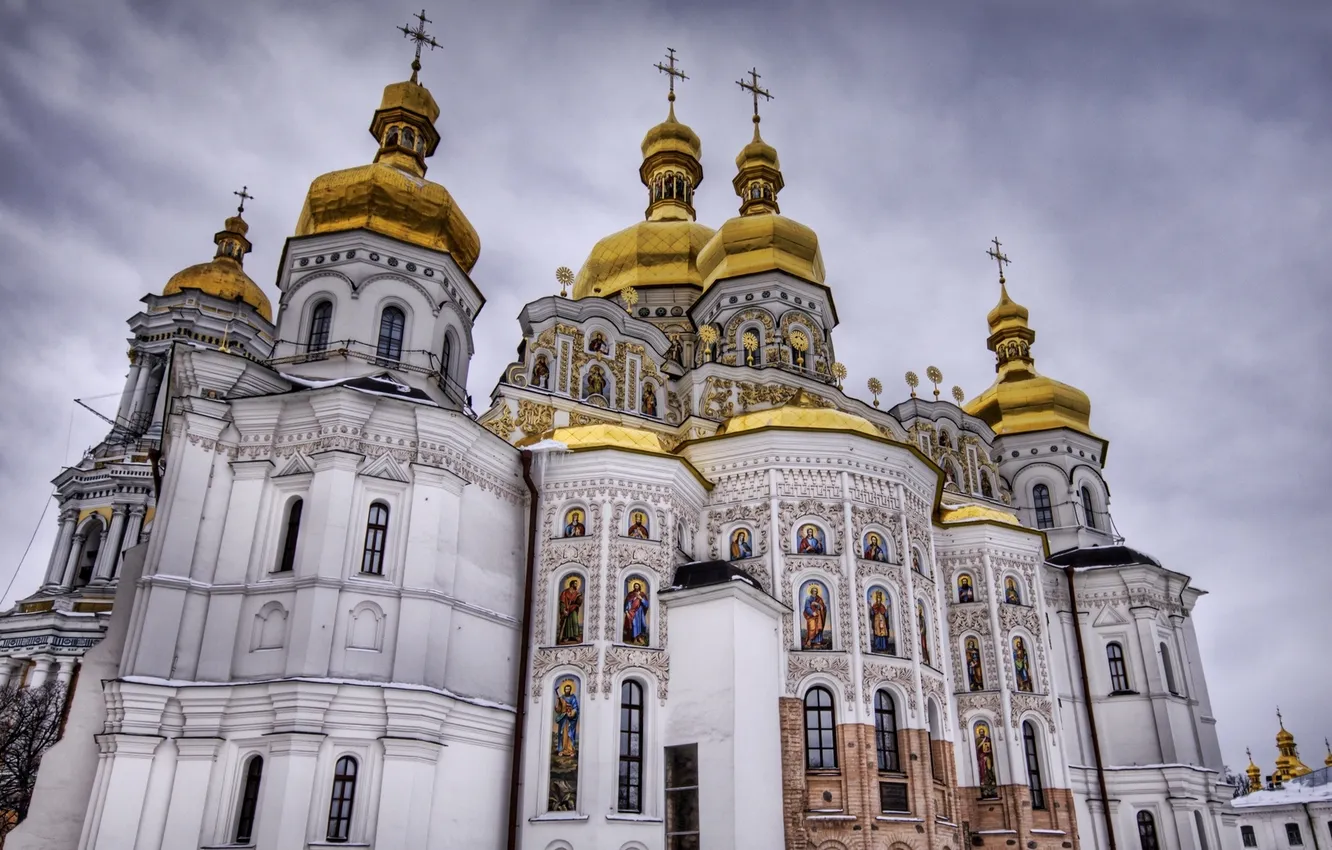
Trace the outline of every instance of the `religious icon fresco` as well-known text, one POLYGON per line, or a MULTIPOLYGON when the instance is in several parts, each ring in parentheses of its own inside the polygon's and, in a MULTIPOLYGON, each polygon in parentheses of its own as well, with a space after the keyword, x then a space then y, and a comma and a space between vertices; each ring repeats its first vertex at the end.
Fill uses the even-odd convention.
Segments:
POLYGON ((647 647, 650 643, 650 606, 649 588, 646 579, 636 575, 631 575, 625 581, 624 610, 622 632, 622 643, 647 647))
POLYGON ((964 644, 965 648, 968 685, 970 691, 980 691, 984 689, 984 677, 979 640, 974 637, 966 637, 964 644))
POLYGON ((1017 605, 1021 605, 1021 599, 1016 581, 1012 576, 1005 578, 1004 584, 1005 592, 1005 603, 1017 605))
POLYGON ((584 601, 582 576, 573 572, 561 581, 561 590, 558 598, 557 645, 578 644, 583 643, 584 601))
POLYGON ((594 365, 589 368, 584 380, 584 398, 590 398, 596 396, 606 398, 607 380, 603 368, 598 365, 594 365))
POLYGON ((591 336, 588 345, 588 350, 593 353, 597 353, 605 355, 609 355, 609 346, 604 335, 599 332, 594 332, 591 336))
POLYGON ((655 386, 650 382, 644 384, 641 397, 640 410, 645 416, 657 417, 657 402, 655 386))
POLYGON ((733 530, 730 539, 730 560, 740 560, 752 557, 752 550, 751 533, 748 528, 743 527, 733 530))
POLYGON ((797 540, 797 553, 820 555, 826 554, 826 539, 823 531, 819 526, 812 523, 808 523, 800 527, 797 540))
POLYGON ((550 373, 548 360, 545 354, 538 354, 535 359, 532 372, 532 385, 539 388, 548 389, 548 386, 550 373))
POLYGON ((1025 643, 1022 637, 1018 636, 1013 638, 1012 647, 1016 684, 1019 691, 1026 692, 1033 692, 1033 683, 1031 675, 1029 658, 1025 643))
POLYGON ((962 573, 958 579, 958 603, 974 602, 974 590, 972 578, 968 573, 962 573))
POLYGON ((912 566, 915 571, 925 576, 925 571, 921 554, 919 549, 912 549, 912 566))
POLYGON ((574 811, 577 807, 577 783, 579 748, 580 703, 579 698, 579 680, 572 676, 564 676, 555 682, 548 802, 548 810, 553 811, 574 811))
POLYGON ((885 588, 878 585, 869 587, 866 593, 870 640, 870 651, 877 654, 896 655, 896 645, 891 623, 891 597, 885 588))
POLYGON ((630 518, 630 524, 626 535, 631 538, 647 540, 650 536, 649 531, 649 521, 646 512, 639 510, 631 511, 630 518))
POLYGON ((989 724, 982 719, 974 725, 975 748, 979 783, 982 798, 990 799, 998 797, 994 748, 989 724))
POLYGON ((920 648, 920 659, 922 663, 930 665, 931 661, 926 610, 923 601, 918 600, 916 606, 918 635, 920 648))
POLYGON ((887 551, 883 544, 881 536, 876 532, 869 532, 864 536, 863 547, 863 558, 869 560, 881 562, 887 562, 888 558, 887 551))
POLYGON ((567 538, 586 536, 586 528, 584 522, 585 515, 582 509, 576 508, 568 510, 565 516, 564 531, 563 536, 567 538))
POLYGON ((832 650, 832 635, 829 618, 829 595, 826 585, 818 580, 808 580, 801 585, 799 594, 803 626, 800 643, 803 650, 832 650))

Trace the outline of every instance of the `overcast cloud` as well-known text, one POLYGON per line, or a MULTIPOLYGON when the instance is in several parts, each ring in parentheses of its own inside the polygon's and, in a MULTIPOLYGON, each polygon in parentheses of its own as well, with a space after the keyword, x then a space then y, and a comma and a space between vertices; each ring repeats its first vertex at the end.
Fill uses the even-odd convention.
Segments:
MULTIPOLYGON (((443 108, 430 176, 450 189, 482 236, 482 256, 472 275, 489 300, 479 319, 470 390, 481 408, 519 339, 515 316, 523 303, 556 290, 554 267, 580 265, 595 240, 642 217, 638 141, 665 114, 665 78, 650 67, 671 45, 687 71, 676 110, 703 138, 705 178, 697 197, 700 219, 715 227, 734 213, 733 157, 749 136, 748 100, 732 81, 755 64, 776 97, 763 108, 764 137, 779 149, 786 181, 782 212, 816 228, 841 316, 836 344, 855 394, 878 375, 892 404, 906 394, 900 375, 934 365, 973 396, 994 378, 983 318, 998 297, 985 243, 997 234, 1012 258, 1011 294, 1030 309, 1039 370, 1084 389, 1093 401, 1093 428, 1111 441, 1107 471, 1115 525, 1129 540, 1207 590, 1195 618, 1227 763, 1240 769, 1245 745, 1271 770, 1277 701, 1309 764, 1319 766, 1332 719, 1327 650, 1332 640, 1332 563, 1327 552, 1332 323, 1327 270, 1332 266, 1332 23, 1326 3, 1140 2, 699 3, 695 2, 432 3, 428 11, 443 49, 425 57, 422 78, 443 108)), ((377 2, 166 2, 0 0, 0 467, 0 583, 17 567, 60 467, 102 436, 104 425, 69 399, 118 394, 126 371, 124 321, 178 269, 212 257, 211 239, 245 183, 256 197, 246 212, 255 248, 245 267, 276 303, 275 265, 312 177, 370 160, 375 148, 366 130, 384 84, 405 78, 412 51, 395 30, 415 8, 377 2)), ((30 594, 40 582, 57 526, 49 509, 7 600, 30 594)))

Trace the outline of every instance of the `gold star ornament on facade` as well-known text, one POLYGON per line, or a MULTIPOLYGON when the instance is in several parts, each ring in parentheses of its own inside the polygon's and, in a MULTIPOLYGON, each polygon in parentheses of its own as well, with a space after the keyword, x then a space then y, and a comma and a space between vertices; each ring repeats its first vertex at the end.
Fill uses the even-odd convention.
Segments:
POLYGON ((561 286, 560 297, 568 297, 567 292, 568 286, 574 282, 574 275, 571 269, 566 266, 561 266, 556 269, 555 276, 557 281, 561 286))
POLYGON ((951 394, 955 402, 960 406, 965 399, 965 394, 960 386, 956 385, 952 387, 951 394))
POLYGON ((839 362, 835 362, 832 367, 832 372, 838 383, 838 388, 841 389, 842 383, 847 376, 848 372, 844 364, 839 362))
POLYGON ((797 366, 803 368, 804 362, 803 353, 808 350, 809 344, 809 339, 805 332, 799 329, 790 332, 789 338, 792 348, 796 350, 797 354, 797 366))
POLYGON ((916 391, 915 391, 919 384, 919 379, 914 371, 907 371, 905 374, 905 381, 910 389, 910 398, 917 398, 916 391))
POLYGON ((634 307, 639 299, 637 291, 632 287, 626 287, 620 292, 620 297, 627 311, 632 314, 634 307))
POLYGON ((939 383, 943 380, 943 376, 940 370, 934 366, 929 366, 926 371, 926 377, 931 381, 934 386, 934 394, 936 401, 939 399, 940 392, 938 387, 939 383))
POLYGON ((881 381, 876 377, 870 377, 867 382, 867 387, 874 397, 873 404, 876 408, 879 407, 879 396, 883 391, 883 386, 881 381))

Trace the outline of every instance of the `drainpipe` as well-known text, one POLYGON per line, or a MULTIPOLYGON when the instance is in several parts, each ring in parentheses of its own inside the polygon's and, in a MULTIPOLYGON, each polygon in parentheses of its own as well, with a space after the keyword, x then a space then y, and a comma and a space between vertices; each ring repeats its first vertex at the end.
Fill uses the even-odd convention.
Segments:
POLYGON ((521 804, 520 794, 527 695, 527 672, 531 651, 531 619, 534 590, 536 536, 538 524, 538 490, 531 476, 533 453, 523 449, 521 456, 523 479, 529 491, 529 505, 523 611, 519 661, 517 669, 517 686, 516 723, 511 765, 511 781, 509 799, 508 850, 518 850, 519 844, 518 835, 521 804))
POLYGON ((1309 808, 1307 801, 1303 806, 1313 839, 1315 850, 1321 850, 1321 845, 1318 836, 1319 831, 1316 823, 1309 808))
POLYGON ((1115 832, 1110 810, 1104 769, 1088 676, 1085 650, 1076 598, 1075 579, 1075 567, 1067 566, 1064 570, 1068 582, 1070 601, 1074 618, 1076 644, 1078 653, 1082 690, 1088 718, 1090 735, 1095 762, 1099 789, 1108 841, 1108 850, 1116 850, 1115 832))

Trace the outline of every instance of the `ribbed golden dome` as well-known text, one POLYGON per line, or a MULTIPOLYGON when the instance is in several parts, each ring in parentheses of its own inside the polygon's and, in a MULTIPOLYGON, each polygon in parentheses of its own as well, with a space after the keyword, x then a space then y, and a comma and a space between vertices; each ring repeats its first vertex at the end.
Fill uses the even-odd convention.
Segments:
POLYGON ((672 102, 669 109, 667 119, 651 128, 646 133, 641 144, 642 155, 645 161, 656 154, 667 152, 680 154, 701 161, 701 140, 692 128, 678 121, 675 115, 672 102))
POLYGON ((380 108, 375 113, 369 130, 381 146, 372 164, 322 174, 312 182, 296 226, 296 236, 338 232, 362 228, 433 250, 449 253, 463 270, 471 271, 480 254, 479 236, 446 188, 425 178, 425 159, 433 153, 440 139, 434 125, 440 110, 429 90, 414 79, 385 86, 380 108))
POLYGON ((982 521, 987 520, 1017 526, 1021 526, 1020 522, 1014 514, 988 506, 971 504, 954 507, 939 506, 939 521, 944 524, 950 524, 974 521, 982 521))
POLYGON ((244 254, 249 252, 251 246, 246 236, 248 225, 238 214, 227 219, 223 230, 215 234, 214 240, 217 245, 217 251, 212 261, 187 267, 171 277, 161 293, 165 296, 173 295, 188 289, 200 291, 211 296, 230 301, 239 300, 252 306, 267 321, 272 321, 271 304, 266 295, 244 271, 242 265, 244 254))
POLYGON ((731 183, 741 200, 740 215, 725 222, 699 256, 698 263, 705 290, 717 280, 774 270, 778 270, 815 283, 825 283, 825 271, 816 233, 809 227, 779 214, 777 195, 784 186, 777 151, 761 139, 757 114, 754 120, 754 136, 736 158, 737 172, 731 183))
POLYGON ((571 450, 603 448, 617 448, 640 452, 667 454, 655 433, 643 429, 608 423, 557 428, 548 434, 548 438, 563 443, 571 450))
POLYGON ((876 427, 863 417, 830 408, 805 407, 793 403, 769 409, 736 415, 726 421, 718 431, 718 435, 733 435, 768 427, 778 427, 810 430, 851 431, 878 438, 883 437, 876 427))
POLYGON ((966 412, 984 420, 998 434, 1013 434, 1060 428, 1068 428, 1093 436, 1090 426, 1091 403, 1087 395, 1077 388, 1038 374, 1030 350, 1036 334, 1028 325, 1028 310, 1010 298, 1001 279, 1001 299, 987 316, 991 333, 987 341, 988 348, 996 353, 998 376, 994 384, 964 406, 966 412))

